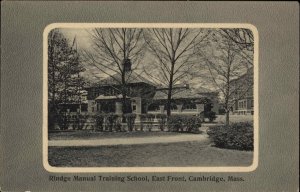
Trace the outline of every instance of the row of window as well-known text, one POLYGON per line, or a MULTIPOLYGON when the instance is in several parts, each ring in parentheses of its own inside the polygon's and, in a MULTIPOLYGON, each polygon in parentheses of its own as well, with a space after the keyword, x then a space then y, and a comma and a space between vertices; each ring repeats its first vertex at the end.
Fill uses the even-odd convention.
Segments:
MULTIPOLYGON (((248 108, 247 105, 247 100, 241 100, 243 101, 239 101, 238 104, 238 108, 241 109, 247 109, 248 108)), ((250 107, 252 108, 254 105, 254 101, 252 100, 248 100, 249 103, 250 101, 250 107)))

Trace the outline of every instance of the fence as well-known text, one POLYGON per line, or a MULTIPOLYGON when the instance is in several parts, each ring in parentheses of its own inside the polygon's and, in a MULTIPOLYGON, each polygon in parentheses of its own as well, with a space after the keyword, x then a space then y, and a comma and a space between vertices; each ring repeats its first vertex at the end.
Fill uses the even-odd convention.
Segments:
POLYGON ((107 131, 111 132, 116 131, 189 131, 196 130, 201 127, 201 120, 199 116, 176 115, 170 116, 169 118, 164 114, 143 114, 139 115, 133 114, 118 115, 114 114, 100 114, 96 115, 84 114, 70 114, 60 117, 58 121, 58 130, 84 130, 103 131, 107 131))

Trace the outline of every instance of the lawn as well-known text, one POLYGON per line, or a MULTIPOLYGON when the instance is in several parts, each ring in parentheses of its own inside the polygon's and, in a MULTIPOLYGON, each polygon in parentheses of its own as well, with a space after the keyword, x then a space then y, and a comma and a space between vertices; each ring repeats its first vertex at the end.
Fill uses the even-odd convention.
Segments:
POLYGON ((147 137, 156 136, 158 137, 163 136, 167 136, 176 135, 180 133, 173 132, 169 132, 155 131, 151 132, 147 131, 143 132, 144 131, 124 132, 97 132, 90 130, 77 130, 75 131, 61 132, 57 132, 49 133, 48 135, 48 139, 51 140, 67 140, 88 139, 93 139, 122 138, 143 137, 147 137))
POLYGON ((130 145, 105 146, 91 147, 49 147, 48 156, 49 154, 49 164, 53 166, 62 167, 137 167, 160 166, 166 167, 173 166, 243 166, 248 166, 252 164, 253 152, 233 150, 221 149, 212 146, 209 140, 205 142, 197 142, 199 141, 162 144, 163 143, 152 144, 130 145))
MULTIPOLYGON (((228 120, 232 123, 239 122, 244 122, 248 121, 253 122, 254 118, 253 120, 254 117, 251 115, 230 115, 229 117, 230 119, 228 120)), ((225 123, 225 115, 217 115, 217 119, 214 121, 220 123, 225 123)))

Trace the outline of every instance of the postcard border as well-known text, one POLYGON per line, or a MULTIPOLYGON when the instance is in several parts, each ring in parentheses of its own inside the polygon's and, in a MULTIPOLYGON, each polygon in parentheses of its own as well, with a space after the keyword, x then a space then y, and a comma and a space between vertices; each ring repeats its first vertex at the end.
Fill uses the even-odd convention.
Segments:
POLYGON ((121 173, 139 173, 162 172, 160 173, 169 172, 175 173, 178 172, 231 172, 251 172, 258 168, 259 144, 259 102, 258 100, 259 64, 258 60, 259 56, 259 36, 257 28, 254 25, 246 23, 53 23, 46 26, 43 33, 43 126, 43 166, 48 172, 65 173, 92 173, 99 172, 112 173, 116 172, 121 173), (47 40, 48 34, 52 29, 59 28, 96 28, 94 27, 111 28, 118 28, 122 27, 131 28, 177 28, 181 27, 188 28, 244 28, 249 29, 253 32, 254 40, 254 113, 254 142, 253 161, 252 165, 245 167, 86 167, 54 167, 49 164, 48 159, 48 133, 47 129, 48 125, 48 85, 47 81, 48 73, 47 61, 48 63, 47 40))

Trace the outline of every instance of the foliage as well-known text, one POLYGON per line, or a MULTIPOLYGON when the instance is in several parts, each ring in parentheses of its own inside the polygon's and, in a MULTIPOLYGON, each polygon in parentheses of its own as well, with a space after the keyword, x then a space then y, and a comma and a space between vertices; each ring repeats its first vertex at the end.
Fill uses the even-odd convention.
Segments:
POLYGON ((74 115, 68 114, 63 114, 59 116, 64 116, 64 115, 66 116, 66 120, 68 124, 68 126, 71 126, 73 130, 81 130, 83 129, 87 119, 90 118, 86 115, 78 114, 74 115))
POLYGON ((113 130, 114 127, 117 130, 119 127, 119 122, 117 121, 119 117, 119 116, 113 113, 109 113, 105 115, 106 125, 106 126, 108 129, 108 131, 112 132, 113 130))
MULTIPOLYGON (((58 29, 54 29, 48 33, 48 98, 49 112, 58 114, 60 110, 65 110, 66 104, 75 102, 80 103, 80 92, 84 84, 83 78, 78 74, 84 70, 79 61, 79 56, 76 49, 71 46, 68 41, 58 29)), ((65 129, 65 123, 61 124, 63 122, 65 122, 64 117, 57 117, 57 120, 51 119, 54 121, 58 121, 63 129, 65 129)), ((48 126, 52 126, 51 124, 48 126)))
POLYGON ((253 132, 253 123, 249 122, 241 122, 237 123, 234 123, 227 126, 226 125, 210 127, 206 133, 210 136, 217 147, 224 148, 242 150, 253 150, 253 139, 254 141, 253 132))
POLYGON ((211 111, 203 111, 205 112, 201 112, 200 115, 201 119, 204 121, 205 118, 208 118, 209 120, 209 122, 213 122, 217 117, 215 112, 211 111))
POLYGON ((173 115, 169 117, 167 123, 169 131, 174 131, 178 132, 179 131, 183 132, 184 131, 189 132, 193 132, 198 133, 199 131, 199 127, 201 127, 201 120, 200 118, 196 116, 180 115, 173 115))
POLYGON ((145 115, 147 122, 147 127, 149 131, 151 131, 153 127, 153 123, 155 118, 155 115, 153 114, 145 114, 145 115))
POLYGON ((103 131, 104 127, 104 120, 106 115, 104 114, 100 114, 102 113, 98 114, 95 116, 96 129, 100 131, 103 131))
POLYGON ((230 124, 229 123, 229 112, 231 108, 238 100, 243 98, 252 92, 253 84, 253 50, 249 50, 251 56, 247 59, 243 53, 243 51, 239 45, 233 39, 223 35, 223 33, 227 31, 217 30, 209 38, 209 43, 204 47, 199 47, 198 54, 204 61, 201 67, 208 71, 209 73, 208 81, 214 84, 220 93, 223 101, 224 107, 226 114, 226 125, 230 124))
POLYGON ((157 114, 156 117, 159 123, 159 127, 161 131, 165 131, 164 130, 166 123, 167 119, 167 115, 165 114, 157 114))
POLYGON ((146 116, 146 114, 140 114, 140 120, 141 122, 140 123, 141 131, 145 130, 144 129, 145 123, 147 119, 146 116))
POLYGON ((57 114, 53 112, 49 112, 48 117, 48 131, 53 130, 55 129, 55 125, 57 124, 58 119, 57 114))
POLYGON ((124 114, 124 118, 125 117, 129 132, 130 131, 132 131, 134 127, 135 122, 136 114, 128 113, 129 114, 124 114))
POLYGON ((56 119, 59 127, 61 129, 59 130, 64 130, 68 129, 69 125, 69 121, 68 121, 69 119, 67 115, 63 113, 59 113, 61 114, 56 115, 56 119))

